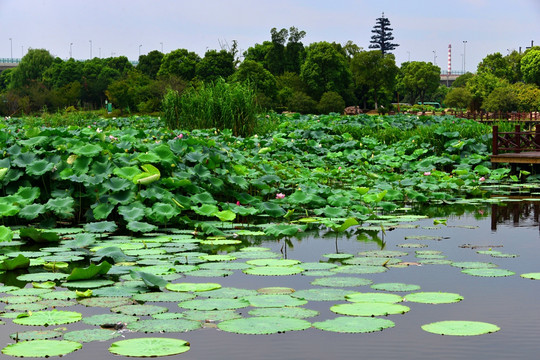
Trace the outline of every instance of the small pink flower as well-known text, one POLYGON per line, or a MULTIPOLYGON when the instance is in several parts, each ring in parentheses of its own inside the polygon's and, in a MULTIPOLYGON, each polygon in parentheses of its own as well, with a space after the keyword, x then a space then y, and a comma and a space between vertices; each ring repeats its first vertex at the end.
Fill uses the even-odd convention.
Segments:
POLYGON ((276 194, 276 199, 281 199, 285 198, 285 194, 281 193, 277 193, 279 194, 276 194))
POLYGON ((178 135, 173 139, 182 139, 183 138, 183 134, 182 133, 178 135))
POLYGON ((431 174, 431 172, 427 171, 426 172, 425 171, 423 175, 426 176, 430 176, 431 174))
POLYGON ((109 138, 111 141, 118 140, 118 138, 113 136, 114 135, 109 135, 109 138))
POLYGON ((340 166, 339 165, 338 170, 341 170, 343 168, 340 166))
POLYGON ((485 214, 484 213, 484 211, 482 210, 478 210, 478 213, 481 215, 485 214))
POLYGON ((237 201, 236 204, 238 206, 240 206, 240 201, 237 201))
POLYGON ((482 177, 478 180, 481 182, 485 181, 485 177, 482 177))

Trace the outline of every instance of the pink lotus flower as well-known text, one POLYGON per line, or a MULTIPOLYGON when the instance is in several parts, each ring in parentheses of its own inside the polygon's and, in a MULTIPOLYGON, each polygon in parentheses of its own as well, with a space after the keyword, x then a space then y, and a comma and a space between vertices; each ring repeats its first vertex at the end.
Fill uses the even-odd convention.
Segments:
POLYGON ((427 171, 426 172, 425 171, 423 175, 426 176, 430 176, 431 174, 431 172, 427 171))
POLYGON ((341 170, 343 168, 340 166, 339 165, 338 170, 341 170))
POLYGON ((486 180, 485 177, 482 177, 478 180, 481 182, 485 181, 486 180))
POLYGON ((285 194, 281 193, 277 193, 279 194, 276 194, 276 199, 283 199, 285 198, 285 194))
POLYGON ((236 204, 238 206, 240 206, 240 201, 237 201, 236 204))
POLYGON ((182 139, 183 138, 183 134, 182 133, 178 135, 173 139, 182 139))

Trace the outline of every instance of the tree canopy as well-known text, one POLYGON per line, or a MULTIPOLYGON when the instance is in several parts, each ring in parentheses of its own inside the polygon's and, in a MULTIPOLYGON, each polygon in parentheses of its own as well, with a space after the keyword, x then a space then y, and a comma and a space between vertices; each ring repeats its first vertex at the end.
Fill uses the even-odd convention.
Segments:
POLYGON ((390 26, 390 21, 385 17, 383 12, 381 17, 376 19, 376 24, 371 32, 375 35, 372 35, 369 48, 376 49, 380 50, 383 55, 399 46, 399 44, 393 43, 394 38, 392 34, 393 29, 390 26))

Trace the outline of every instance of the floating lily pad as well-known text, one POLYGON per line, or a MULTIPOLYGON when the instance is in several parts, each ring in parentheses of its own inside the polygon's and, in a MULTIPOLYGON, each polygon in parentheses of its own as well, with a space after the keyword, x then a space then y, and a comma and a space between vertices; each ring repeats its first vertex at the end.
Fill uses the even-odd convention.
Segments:
POLYGON ((55 300, 65 300, 76 299, 77 297, 76 292, 74 291, 53 291, 48 293, 42 294, 40 294, 39 297, 45 300, 50 300, 48 299, 55 300))
POLYGON ((199 258, 205 261, 211 262, 214 261, 231 261, 236 260, 236 257, 228 255, 201 255, 203 256, 199 256, 199 258))
POLYGON ((111 286, 107 287, 104 287, 92 290, 92 295, 96 297, 130 297, 134 295, 147 290, 147 288, 141 286, 137 288, 133 287, 125 286, 111 286))
POLYGON ((405 296, 405 301, 420 303, 432 304, 453 303, 463 300, 463 297, 460 295, 455 293, 439 292, 421 292, 417 293, 412 293, 405 296))
POLYGON ((314 322, 312 326, 321 330, 342 333, 367 333, 381 331, 386 328, 390 328, 395 326, 395 323, 390 320, 372 317, 363 317, 340 317, 320 322, 314 322))
POLYGON ((52 299, 48 300, 42 300, 36 304, 44 305, 48 308, 70 307, 78 304, 74 301, 62 300, 57 300, 52 299))
POLYGON ((441 236, 434 236, 418 235, 414 235, 412 236, 405 236, 405 239, 408 240, 432 240, 439 241, 445 238, 441 236))
POLYGON ((64 334, 64 339, 67 340, 74 341, 82 343, 96 341, 107 341, 115 338, 121 336, 121 333, 111 330, 98 328, 96 329, 89 329, 79 330, 68 332, 64 334))
POLYGON ((127 329, 134 331, 148 333, 154 333, 183 332, 191 331, 201 327, 201 323, 197 321, 190 320, 184 319, 149 319, 145 320, 142 320, 128 324, 127 329))
POLYGON ((82 314, 77 312, 71 311, 66 311, 52 310, 50 311, 42 311, 32 312, 30 316, 18 318, 13 320, 13 322, 20 325, 43 326, 47 326, 73 323, 82 320, 82 314))
POLYGON ((0 297, 0 302, 3 302, 9 304, 20 304, 33 303, 38 301, 41 299, 37 296, 33 296, 26 295, 22 296, 10 296, 0 297))
POLYGON ((451 260, 439 259, 420 259, 422 260, 418 260, 418 263, 422 265, 451 265, 452 263, 452 261, 451 260))
POLYGON ((287 259, 256 259, 252 260, 245 261, 247 262, 246 263, 253 266, 291 266, 299 264, 300 262, 299 260, 287 259))
POLYGON ((484 262, 452 262, 451 265, 455 267, 457 267, 469 269, 479 269, 496 268, 497 266, 496 264, 484 262))
POLYGON ((257 290, 257 293, 272 295, 283 295, 290 294, 296 291, 294 289, 286 287, 264 287, 266 288, 261 288, 257 290))
POLYGON ((63 334, 63 332, 55 330, 33 330, 31 331, 27 331, 14 333, 10 335, 10 339, 11 338, 18 341, 39 340, 43 340, 57 338, 61 337, 63 334))
POLYGON ((354 291, 346 290, 342 289, 326 288, 318 288, 314 289, 298 290, 290 296, 298 298, 304 299, 308 301, 337 301, 344 300, 346 295, 354 293, 354 291))
POLYGON ((9 304, 4 307, 4 311, 28 312, 33 312, 47 309, 48 305, 44 304, 38 302, 36 303, 29 303, 13 304, 9 304))
POLYGON ((145 305, 123 305, 111 308, 111 312, 115 312, 129 315, 138 316, 150 315, 154 314, 167 312, 168 308, 163 306, 151 305, 143 304, 145 305))
POLYGON ((228 254, 234 256, 238 259, 259 259, 276 258, 280 258, 282 254, 273 253, 275 252, 265 251, 238 251, 234 252, 228 254))
POLYGON ((129 323, 134 322, 139 320, 139 318, 135 316, 123 314, 111 313, 105 314, 100 314, 82 318, 83 323, 91 325, 99 326, 103 326, 110 327, 109 325, 113 325, 119 323, 129 323))
POLYGON ((189 342, 179 339, 174 339, 161 337, 155 338, 147 337, 145 338, 139 338, 123 340, 112 343, 108 350, 112 353, 118 355, 136 357, 153 357, 174 355, 186 352, 190 349, 189 342))
POLYGON ((337 265, 332 263, 320 262, 309 262, 305 263, 301 263, 296 266, 303 268, 305 270, 328 270, 337 267, 337 265))
POLYGON ((398 304, 386 303, 365 303, 357 302, 359 303, 345 304, 340 304, 332 306, 330 309, 333 312, 344 315, 357 316, 383 316, 393 314, 403 314, 411 310, 406 306, 398 304))
POLYGON ((256 267, 250 268, 243 270, 243 272, 250 275, 267 276, 284 276, 298 274, 304 271, 303 269, 297 266, 260 266, 256 267))
POLYGON ((384 266, 396 264, 400 263, 401 261, 400 259, 384 257, 356 257, 352 258, 346 259, 342 263, 349 265, 354 265, 375 266, 384 266))
POLYGON ((186 309, 197 310, 232 310, 246 307, 250 306, 249 300, 241 299, 196 299, 194 300, 190 300, 179 303, 178 306, 186 309))
POLYGON ((186 274, 187 276, 202 277, 225 277, 233 274, 233 272, 231 271, 226 270, 206 269, 201 269, 192 271, 186 274))
POLYGON ((204 240, 200 241, 200 244, 203 245, 211 245, 216 246, 229 245, 233 245, 241 243, 241 241, 240 240, 226 239, 217 239, 215 240, 204 240))
POLYGON ((114 281, 110 280, 100 279, 96 279, 92 280, 83 280, 79 281, 67 282, 62 283, 62 286, 67 288, 80 289, 93 289, 97 288, 114 284, 114 281))
POLYGON ((91 307, 99 307, 108 308, 120 306, 125 305, 132 304, 135 302, 129 298, 115 297, 96 297, 92 298, 84 298, 77 301, 84 306, 91 307))
POLYGON ((474 321, 442 321, 428 324, 422 326, 422 330, 429 332, 442 335, 465 336, 481 335, 496 332, 500 330, 498 326, 489 323, 474 321))
POLYGON ((147 302, 178 302, 190 300, 195 298, 194 294, 183 292, 184 293, 178 292, 153 292, 151 293, 137 294, 132 297, 133 300, 147 302))
POLYGON ((222 288, 210 291, 200 293, 198 297, 219 298, 229 298, 229 299, 246 297, 247 296, 252 296, 257 294, 256 290, 236 288, 230 287, 222 287, 222 288))
POLYGON ((403 244, 399 244, 395 245, 398 247, 407 248, 424 248, 428 246, 429 245, 424 244, 414 243, 401 243, 403 244))
POLYGON ((224 331, 242 334, 269 334, 282 333, 288 331, 296 331, 308 329, 312 326, 307 320, 282 317, 269 316, 267 317, 254 317, 230 320, 224 321, 218 324, 218 328, 224 331))
POLYGON ((331 287, 352 287, 363 286, 372 284, 372 281, 368 279, 355 277, 342 277, 335 276, 328 278, 318 278, 311 282, 312 285, 331 287))
POLYGON ((334 260, 346 259, 354 257, 354 255, 353 254, 341 253, 330 253, 326 254, 323 254, 322 256, 329 259, 334 260))
POLYGON ((177 319, 184 318, 184 313, 182 312, 168 312, 164 313, 154 314, 153 313, 152 318, 157 319, 164 319, 168 320, 169 319, 177 319))
POLYGON ((248 301, 249 301, 250 305, 256 307, 269 307, 300 306, 305 304, 309 301, 300 298, 289 295, 266 295, 261 294, 257 295, 250 296, 243 298, 248 301))
POLYGON ((540 273, 536 272, 538 273, 525 273, 520 275, 521 277, 530 279, 535 280, 540 280, 540 273))
POLYGON ((417 285, 412 284, 396 283, 379 283, 371 286, 372 289, 377 290, 387 291, 394 292, 407 292, 419 290, 421 287, 417 285))
POLYGON ((43 273, 36 273, 24 274, 17 276, 17 279, 21 281, 26 281, 30 282, 35 281, 53 281, 66 279, 68 276, 68 274, 61 273, 45 272, 43 273))
POLYGON ((408 253, 399 251, 385 250, 371 250, 369 251, 360 252, 357 254, 361 256, 376 257, 382 257, 386 258, 391 257, 399 257, 408 255, 408 253))
POLYGON ((345 265, 329 270, 336 273, 359 274, 364 274, 381 273, 387 271, 387 268, 383 266, 373 266, 353 265, 345 265))
POLYGON ((484 277, 503 277, 515 275, 515 272, 510 271, 505 269, 493 268, 468 268, 470 269, 465 269, 461 272, 470 275, 484 277))
POLYGON ((231 262, 214 262, 210 263, 206 263, 198 265, 200 269, 219 270, 243 270, 251 267, 251 266, 245 263, 231 262))
POLYGON ((302 273, 302 276, 324 277, 330 277, 335 275, 335 272, 333 272, 329 270, 310 270, 302 273))
POLYGON ((265 317, 267 316, 278 317, 285 317, 302 319, 316 316, 320 313, 317 311, 300 307, 282 307, 280 308, 258 308, 248 311, 251 316, 265 317))
POLYGON ((372 303, 370 302, 385 303, 395 303, 402 302, 403 298, 400 296, 395 294, 381 293, 365 293, 355 292, 357 293, 352 293, 346 296, 347 301, 354 302, 367 302, 372 303))
POLYGON ((233 310, 212 310, 208 311, 196 310, 186 310, 183 314, 186 319, 204 322, 216 322, 234 319, 241 318, 241 315, 237 313, 233 310))
POLYGON ((184 292, 198 292, 209 291, 221 288, 221 285, 216 283, 170 283, 166 285, 166 289, 171 291, 184 292))
POLYGON ((26 341, 13 344, 7 346, 2 349, 2 353, 7 355, 19 357, 41 357, 62 356, 70 353, 82 348, 82 344, 76 342, 65 340, 32 340, 30 341, 26 341))

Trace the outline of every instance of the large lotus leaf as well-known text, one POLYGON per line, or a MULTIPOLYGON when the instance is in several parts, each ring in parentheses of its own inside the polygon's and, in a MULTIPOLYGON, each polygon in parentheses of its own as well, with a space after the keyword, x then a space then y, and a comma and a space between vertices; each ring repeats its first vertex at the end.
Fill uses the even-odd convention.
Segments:
POLYGON ((33 330, 29 331, 26 331, 10 334, 10 337, 19 341, 38 340, 43 340, 57 338, 61 337, 64 334, 60 331, 54 330, 33 330))
POLYGON ((51 198, 45 205, 46 209, 52 211, 61 218, 70 218, 73 216, 74 208, 75 203, 72 197, 66 196, 67 197, 51 198))
POLYGON ((420 303, 436 304, 449 303, 453 303, 461 301, 463 298, 461 295, 453 293, 437 292, 421 292, 417 293, 412 293, 405 296, 405 301, 415 302, 420 303))
POLYGON ((373 250, 369 251, 360 252, 357 254, 361 256, 376 257, 381 257, 385 258, 394 257, 399 257, 408 255, 408 253, 406 252, 397 251, 389 250, 373 250))
POLYGON ((93 260, 97 262, 101 261, 104 259, 108 260, 108 262, 112 263, 125 262, 134 261, 136 258, 126 255, 119 247, 107 247, 96 250, 93 260))
POLYGON ((0 225, 0 242, 9 242, 12 240, 13 236, 13 231, 8 227, 2 225, 1 227, 0 225))
POLYGON ((104 202, 106 203, 101 203, 94 207, 93 210, 93 214, 95 219, 98 220, 105 220, 115 208, 115 205, 108 203, 104 202))
POLYGON ((50 310, 52 311, 42 311, 32 312, 29 316, 18 318, 13 320, 13 322, 20 325, 43 326, 47 326, 65 324, 73 323, 82 320, 82 314, 78 312, 68 311, 50 310))
POLYGON ((157 226, 144 222, 134 221, 130 221, 126 226, 126 228, 134 232, 138 232, 147 233, 154 231, 158 228, 157 226))
POLYGON ((127 206, 119 206, 118 209, 118 213, 127 221, 138 221, 142 219, 145 215, 145 210, 146 208, 142 203, 138 202, 134 202, 127 206))
POLYGON ((67 340, 74 341, 82 343, 96 341, 107 341, 123 335, 117 331, 106 329, 100 329, 88 329, 72 331, 68 332, 64 334, 64 339, 67 340))
POLYGON ((521 277, 534 280, 540 280, 540 273, 536 272, 537 273, 525 273, 520 275, 521 277))
POLYGON ((238 186, 240 189, 245 190, 249 187, 249 183, 246 181, 244 177, 240 176, 230 176, 229 175, 228 180, 230 184, 238 186))
POLYGON ((134 186, 133 183, 126 179, 125 179, 118 177, 113 177, 106 181, 102 184, 103 188, 104 188, 113 192, 116 192, 130 189, 134 186))
POLYGON ((26 173, 33 176, 40 176, 50 171, 54 168, 55 164, 46 160, 37 160, 29 164, 26 168, 26 173))
POLYGON ((49 142, 50 138, 47 136, 34 136, 24 140, 20 140, 19 143, 24 146, 31 147, 39 146, 44 147, 42 146, 49 142))
POLYGON ((336 268, 331 269, 330 271, 338 273, 355 274, 365 274, 380 273, 385 272, 389 269, 383 266, 373 266, 351 265, 343 265, 345 266, 340 266, 336 268))
POLYGON ((62 283, 63 288, 64 287, 76 289, 90 289, 97 288, 105 286, 111 285, 115 282, 111 280, 99 279, 92 279, 90 280, 82 280, 62 283))
POLYGON ((218 328, 224 331, 241 334, 269 334, 282 333, 288 331, 296 331, 308 329, 312 326, 308 321, 301 319, 281 317, 268 316, 266 317, 254 317, 230 320, 224 321, 218 324, 218 328))
POLYGON ((98 233, 113 232, 117 229, 117 225, 114 222, 110 221, 103 221, 99 222, 95 222, 86 224, 84 227, 85 230, 91 233, 98 233))
POLYGON ((77 175, 81 175, 86 174, 89 172, 89 166, 92 161, 92 158, 88 157, 75 155, 71 155, 68 159, 68 164, 74 159, 72 167, 74 171, 77 175))
POLYGON ((200 215, 209 217, 214 216, 219 212, 219 208, 217 206, 210 204, 204 204, 200 207, 192 207, 192 208, 195 212, 196 213, 200 215))
POLYGON ((337 267, 337 265, 336 264, 321 262, 304 262, 306 263, 301 263, 297 265, 305 270, 326 270, 331 269, 337 267))
POLYGON ((150 164, 144 164, 146 165, 141 165, 143 172, 139 174, 134 176, 132 180, 134 184, 144 185, 148 185, 160 179, 161 174, 159 170, 154 166, 150 164))
POLYGON ((169 291, 186 292, 192 291, 197 292, 209 291, 221 288, 221 285, 216 283, 170 283, 165 286, 169 291))
POLYGON ((177 158, 171 150, 169 146, 164 144, 161 144, 152 149, 152 153, 155 153, 159 158, 161 163, 165 163, 169 164, 175 162, 177 158))
POLYGON ((135 316, 122 314, 112 313, 108 313, 106 314, 101 314, 85 317, 82 320, 83 323, 91 325, 106 327, 112 327, 119 322, 123 323, 127 323, 134 322, 139 320, 139 318, 135 316))
POLYGON ((146 214, 150 219, 159 223, 165 224, 172 218, 180 213, 178 207, 173 207, 172 205, 165 203, 155 203, 151 208, 147 208, 146 214))
POLYGON ((229 287, 224 287, 210 291, 203 292, 197 295, 200 297, 217 298, 241 298, 254 295, 258 293, 254 290, 229 287))
POLYGON ((320 215, 324 214, 326 217, 331 218, 342 218, 346 216, 347 216, 347 209, 335 207, 327 206, 326 207, 319 209, 314 210, 315 214, 320 215))
POLYGON ((260 317, 268 316, 277 317, 282 317, 295 318, 302 319, 316 316, 320 313, 314 310, 298 307, 283 307, 279 308, 257 308, 249 311, 249 315, 260 317))
POLYGON ((381 331, 386 328, 394 327, 396 325, 391 320, 371 317, 337 317, 339 318, 330 319, 325 321, 313 323, 313 327, 317 328, 321 330, 342 333, 367 333, 381 331))
POLYGON ((90 157, 95 157, 100 154, 102 150, 103 150, 101 146, 96 144, 85 144, 85 145, 72 148, 72 153, 77 154, 75 155, 90 157))
POLYGON ((236 217, 236 213, 230 210, 226 210, 215 213, 217 214, 214 215, 219 218, 220 221, 233 221, 236 217))
POLYGON ((71 274, 67 277, 66 281, 73 281, 86 280, 94 278, 100 275, 106 274, 110 269, 112 265, 105 261, 98 265, 92 264, 88 267, 84 268, 79 268, 77 267, 72 270, 71 274))
POLYGON ((149 153, 142 153, 137 156, 136 159, 138 161, 141 163, 159 163, 161 159, 160 158, 157 154, 151 152, 149 153))
POLYGON ((333 305, 330 309, 333 312, 344 315, 357 316, 383 316, 391 314, 403 314, 411 310, 406 306, 398 304, 386 303, 378 303, 374 302, 370 303, 366 303, 358 302, 360 303, 344 304, 333 305))
POLYGON ((346 296, 354 293, 354 291, 341 289, 327 288, 318 288, 314 289, 299 290, 294 292, 291 296, 304 299, 308 301, 336 301, 345 300, 346 296))
POLYGON ((51 231, 47 231, 33 228, 34 227, 27 227, 19 229, 19 236, 23 239, 31 240, 35 242, 56 242, 61 241, 57 233, 51 231))
MULTIPOLYGON (((93 307, 110 308, 127 305, 135 305, 136 303, 132 300, 126 297, 86 297, 78 300, 79 304, 89 307, 93 307)), ((75 292, 80 296, 80 292, 75 292)))
POLYGON ((334 277, 322 278, 318 278, 311 282, 312 285, 331 287, 352 287, 363 286, 372 284, 372 281, 368 279, 356 277, 342 277, 332 276, 334 277))
POLYGON ((457 267, 468 269, 479 269, 492 268, 496 268, 497 266, 496 264, 485 262, 475 262, 472 261, 468 262, 452 262, 451 265, 457 267))
POLYGON ((442 335, 465 336, 470 336, 486 334, 496 332, 500 330, 498 326, 489 323, 474 321, 442 321, 438 322, 432 323, 421 326, 423 330, 429 332, 442 335))
POLYGON ((146 293, 133 295, 133 300, 144 302, 180 302, 194 299, 195 295, 190 293, 182 292, 149 292, 151 293, 146 293))
POLYGON ((379 283, 371 286, 372 289, 377 290, 387 291, 394 292, 403 292, 416 291, 422 288, 418 285, 411 284, 397 283, 379 283))
POLYGON ((264 213, 273 217, 280 217, 286 214, 286 212, 282 207, 275 203, 269 202, 264 202, 259 205, 259 210, 264 213))
POLYGON ((485 277, 503 277, 515 275, 515 272, 510 271, 505 269, 493 268, 470 268, 462 270, 462 274, 463 273, 474 276, 485 277))
POLYGON ((21 209, 18 214, 18 216, 27 220, 32 220, 36 218, 40 215, 44 213, 46 209, 45 205, 39 204, 29 204, 31 205, 27 205, 21 209))
POLYGON ((19 357, 41 357, 62 356, 70 353, 82 348, 82 344, 73 341, 63 340, 33 340, 31 341, 26 341, 13 344, 7 346, 2 349, 2 353, 7 355, 19 357))
POLYGON ((403 298, 400 296, 395 294, 381 293, 364 293, 356 292, 346 296, 346 299, 351 302, 368 302, 391 303, 395 303, 402 302, 403 298))
POLYGON ((296 235, 300 231, 304 231, 307 227, 306 225, 286 224, 274 224, 265 228, 265 233, 275 237, 292 236, 296 235))
POLYGON ((208 311, 194 310, 187 310, 182 313, 186 319, 204 322, 212 322, 210 323, 227 320, 241 318, 241 315, 237 313, 233 310, 212 310, 208 311))
POLYGON ((17 203, 22 207, 32 203, 40 196, 40 189, 37 187, 20 187, 15 195, 18 197, 17 203))
POLYGON ((300 306, 306 304, 308 301, 300 297, 293 297, 289 295, 281 295, 255 295, 244 297, 244 299, 248 300, 251 306, 258 307, 271 307, 300 306))
POLYGON ((141 316, 150 315, 154 314, 167 312, 169 308, 155 305, 144 305, 122 305, 115 307, 111 308, 111 311, 124 314, 136 316, 141 316))
POLYGON ((160 333, 181 332, 185 332, 195 330, 201 328, 202 324, 198 321, 184 319, 145 319, 147 320, 142 320, 128 324, 127 328, 132 331, 147 333, 160 333))
POLYGON ((150 273, 139 271, 135 271, 131 270, 130 274, 132 278, 137 280, 138 279, 142 280, 148 288, 153 289, 158 289, 162 287, 165 287, 168 283, 167 281, 160 277, 156 275, 150 273))
POLYGON ((146 337, 144 338, 138 338, 118 341, 111 344, 109 351, 114 354, 123 356, 140 357, 153 357, 174 355, 186 352, 190 349, 189 342, 179 339, 175 339, 160 337, 156 338, 146 337))
POLYGON ((115 168, 113 171, 113 173, 121 178, 126 179, 130 181, 133 181, 134 177, 142 173, 142 172, 138 167, 132 166, 127 166, 129 167, 115 168))
POLYGON ((37 158, 35 154, 31 152, 26 152, 18 155, 14 157, 13 161, 12 159, 12 164, 19 167, 25 167, 34 162, 37 158))
POLYGON ((21 281, 52 281, 61 280, 67 278, 68 275, 63 273, 41 272, 37 272, 39 273, 34 273, 24 274, 17 276, 17 279, 21 281))
POLYGON ((243 270, 243 272, 250 275, 267 276, 284 276, 298 274, 304 271, 303 269, 297 266, 262 266, 250 268, 243 270))
POLYGON ((10 203, 6 203, 2 201, 1 203, 0 201, 0 218, 3 217, 12 216, 17 214, 20 210, 20 208, 10 203))
POLYGON ((239 299, 222 299, 218 298, 216 299, 211 298, 207 299, 199 299, 189 300, 179 303, 178 306, 186 309, 197 310, 231 310, 243 308, 250 306, 250 302, 243 298, 239 299))
POLYGON ((18 256, 12 259, 6 259, 0 262, 0 270, 10 270, 28 268, 30 265, 30 259, 21 254, 18 255, 18 256))
POLYGON ((287 197, 287 202, 288 202, 295 205, 302 204, 306 204, 310 203, 313 199, 313 196, 304 192, 300 190, 298 190, 294 192, 294 193, 287 197))

